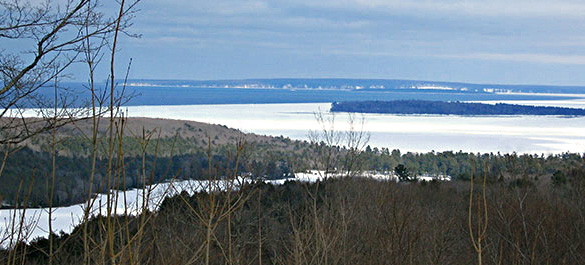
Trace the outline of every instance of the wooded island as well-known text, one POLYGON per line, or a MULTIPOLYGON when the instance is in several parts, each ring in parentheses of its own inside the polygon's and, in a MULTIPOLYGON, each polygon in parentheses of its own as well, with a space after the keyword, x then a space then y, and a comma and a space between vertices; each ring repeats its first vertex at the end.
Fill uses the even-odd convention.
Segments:
POLYGON ((428 114, 451 115, 550 115, 573 116, 585 116, 585 109, 541 106, 533 106, 499 103, 493 104, 460 102, 415 100, 398 100, 394 101, 359 101, 337 102, 332 103, 331 110, 333 112, 383 113, 396 114, 428 114))

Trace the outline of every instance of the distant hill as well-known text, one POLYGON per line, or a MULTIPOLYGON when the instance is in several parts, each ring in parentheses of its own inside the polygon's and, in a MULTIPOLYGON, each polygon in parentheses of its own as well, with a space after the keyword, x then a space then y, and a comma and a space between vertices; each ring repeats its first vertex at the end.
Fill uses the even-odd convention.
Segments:
MULTIPOLYGON (((408 80, 374 79, 293 79, 281 79, 206 80, 159 80, 137 79, 126 81, 118 80, 117 84, 120 89, 125 83, 125 106, 138 105, 189 105, 212 104, 257 104, 280 103, 322 103, 361 100, 424 100, 457 101, 514 100, 564 100, 585 98, 585 87, 498 85, 408 80)), ((72 106, 82 107, 88 105, 85 99, 92 98, 86 84, 79 82, 65 82, 60 85, 69 89, 67 95, 60 94, 59 97, 65 96, 72 106)), ((54 99, 54 88, 49 86, 39 89, 38 93, 41 98, 54 99)), ((104 83, 95 85, 101 93, 105 87, 104 83)), ((26 101, 22 107, 29 107, 26 101)))
POLYGON ((508 104, 498 103, 494 105, 490 104, 436 101, 416 100, 399 100, 395 101, 360 101, 338 102, 332 103, 331 112, 338 112, 378 113, 401 114, 429 114, 452 115, 557 115, 580 116, 585 116, 585 109, 554 107, 532 106, 508 104))
MULTIPOLYGON (((222 125, 180 120, 141 118, 126 118, 124 125, 124 135, 121 141, 124 159, 125 184, 119 184, 121 189, 139 188, 143 164, 145 162, 145 175, 152 177, 149 182, 156 183, 170 178, 187 179, 199 179, 209 177, 209 165, 219 176, 231 174, 233 170, 237 144, 245 142, 238 165, 238 171, 249 173, 249 176, 269 179, 288 178, 295 170, 299 172, 309 169, 313 146, 305 141, 297 141, 282 137, 275 137, 246 133, 222 125)), ((92 151, 91 135, 93 126, 92 120, 80 120, 73 124, 68 124, 56 130, 57 150, 55 173, 58 180, 55 184, 54 205, 62 206, 76 204, 84 201, 87 195, 88 181, 92 167, 91 155, 92 151)), ((48 185, 52 168, 52 133, 46 132, 29 139, 21 144, 7 159, 1 175, 0 198, 4 204, 13 205, 19 191, 17 188, 21 180, 32 185, 29 204, 34 207, 48 205, 48 185)), ((100 122, 95 177, 94 181, 96 192, 105 192, 108 163, 108 143, 105 137, 108 131, 108 121, 105 119, 100 122)), ((26 120, 31 125, 36 119, 30 118, 26 120)))

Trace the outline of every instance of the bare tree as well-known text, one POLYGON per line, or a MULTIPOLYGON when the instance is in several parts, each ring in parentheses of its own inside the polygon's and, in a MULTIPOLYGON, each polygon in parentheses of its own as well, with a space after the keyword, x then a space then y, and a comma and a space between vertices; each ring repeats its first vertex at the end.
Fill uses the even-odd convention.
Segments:
POLYGON ((349 113, 347 122, 349 127, 344 133, 344 144, 347 149, 347 151, 344 156, 343 165, 344 175, 350 177, 362 174, 364 165, 363 152, 367 145, 370 139, 370 133, 365 130, 366 119, 363 115, 358 118, 353 113, 349 113))
POLYGON ((37 134, 65 124, 79 117, 83 117, 82 109, 70 107, 74 99, 67 89, 60 87, 57 114, 47 110, 56 102, 44 98, 40 92, 46 84, 67 75, 67 70, 71 65, 84 60, 99 60, 100 56, 88 58, 84 56, 88 49, 99 51, 104 47, 108 47, 112 36, 116 31, 126 32, 135 11, 136 1, 126 6, 121 15, 117 14, 107 15, 98 0, 35 1, 17 0, 0 0, 0 40, 3 44, 0 48, 0 132, 0 144, 12 144, 19 143, 37 134), (36 108, 41 119, 24 120, 23 108, 36 108))
MULTIPOLYGON (((3 43, 0 47, 0 144, 4 150, 0 176, 10 152, 15 150, 18 144, 45 131, 52 130, 52 168, 48 214, 49 218, 50 246, 47 254, 49 265, 54 263, 54 256, 63 249, 53 245, 52 211, 57 153, 56 128, 80 119, 92 118, 94 127, 92 131, 92 167, 90 179, 92 183, 96 168, 98 131, 100 118, 110 111, 108 163, 108 190, 115 186, 109 182, 119 183, 121 166, 116 165, 116 174, 111 174, 115 141, 123 136, 123 116, 118 112, 124 96, 124 90, 115 90, 114 65, 118 35, 127 31, 139 0, 115 2, 118 12, 108 14, 98 0, 46 0, 42 1, 14 0, 0 0, 0 39, 3 43), (84 63, 89 66, 87 91, 92 94, 87 108, 73 97, 74 92, 65 87, 60 86, 58 81, 67 76, 67 70, 75 63, 84 63), (94 81, 94 73, 99 62, 110 54, 110 64, 109 89, 96 91, 94 81), (25 119, 24 111, 30 108, 36 109, 38 118, 25 119), (53 93, 46 93, 48 88, 53 93)), ((114 261, 118 259, 118 254, 113 252, 113 236, 115 228, 108 222, 107 233, 107 244, 99 243, 97 249, 108 254, 108 258, 114 261)), ((87 233, 84 233, 84 261, 90 261, 87 233)), ((19 231, 34 229, 23 225, 24 211, 17 224, 19 231)), ((112 215, 109 207, 118 198, 110 198, 108 192, 108 221, 112 215)), ((88 206, 94 203, 92 186, 89 185, 88 206)), ((17 197, 15 205, 27 206, 28 194, 21 205, 17 197)), ((85 210, 83 218, 87 224, 90 212, 85 210)), ((28 238, 19 234, 15 244, 28 238)), ((34 184, 31 179, 29 188, 34 184)), ((120 147, 118 153, 123 154, 120 147)), ((17 253, 14 248, 11 253, 17 253)), ((13 228, 10 233, 15 234, 13 228)))
POLYGON ((316 169, 322 169, 323 173, 322 177, 326 178, 335 171, 340 157, 339 151, 334 149, 339 147, 342 141, 342 134, 335 128, 335 115, 333 114, 329 115, 325 114, 319 109, 319 111, 314 113, 315 119, 319 125, 319 129, 309 131, 308 138, 312 144, 316 145, 316 156, 314 160, 313 167, 316 169))
POLYGON ((342 129, 337 128, 335 119, 336 117, 334 113, 324 113, 320 110, 314 114, 316 120, 319 125, 319 130, 311 130, 308 135, 310 142, 316 146, 317 153, 313 165, 315 169, 320 169, 324 172, 322 177, 328 177, 333 173, 341 174, 342 176, 351 177, 361 174, 363 167, 363 152, 369 141, 371 135, 365 129, 366 120, 364 116, 358 118, 352 113, 348 113, 346 128, 342 129))

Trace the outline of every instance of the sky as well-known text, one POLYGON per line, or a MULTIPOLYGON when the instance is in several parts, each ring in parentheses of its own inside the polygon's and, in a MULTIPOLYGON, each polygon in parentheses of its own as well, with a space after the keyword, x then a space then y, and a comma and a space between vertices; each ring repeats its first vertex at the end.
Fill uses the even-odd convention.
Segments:
POLYGON ((216 79, 275 78, 365 78, 404 79, 501 84, 585 85, 585 1, 580 0, 165 0, 142 0, 131 32, 141 34, 141 38, 123 38, 120 43, 120 64, 133 58, 130 78, 207 80, 216 79))

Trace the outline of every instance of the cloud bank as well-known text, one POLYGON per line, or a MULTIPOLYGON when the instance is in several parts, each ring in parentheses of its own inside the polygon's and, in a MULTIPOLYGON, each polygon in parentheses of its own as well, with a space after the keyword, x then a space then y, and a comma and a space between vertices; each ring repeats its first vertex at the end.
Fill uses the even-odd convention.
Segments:
POLYGON ((323 0, 319 1, 299 0, 295 1, 273 0, 224 0, 208 1, 169 0, 144 2, 133 31, 144 34, 142 39, 126 41, 125 55, 143 63, 134 71, 137 77, 153 78, 209 79, 259 77, 355 77, 435 79, 450 81, 569 84, 585 84, 585 77, 575 76, 585 69, 585 2, 568 0, 555 1, 529 0, 452 0, 440 1, 418 0, 323 0))

